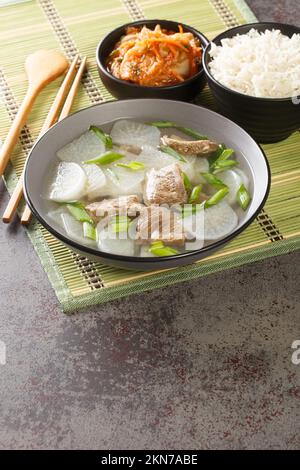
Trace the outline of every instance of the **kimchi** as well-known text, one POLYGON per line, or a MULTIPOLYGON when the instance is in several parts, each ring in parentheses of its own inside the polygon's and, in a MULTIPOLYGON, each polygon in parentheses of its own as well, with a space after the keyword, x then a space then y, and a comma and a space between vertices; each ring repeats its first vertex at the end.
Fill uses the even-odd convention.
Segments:
POLYGON ((199 39, 190 32, 184 32, 180 24, 178 32, 163 29, 157 24, 154 30, 149 29, 145 26, 141 28, 133 27, 127 28, 126 33, 116 44, 109 56, 106 64, 109 71, 117 78, 136 84, 144 86, 168 86, 180 83, 196 74, 199 70, 202 54, 202 49, 199 39))

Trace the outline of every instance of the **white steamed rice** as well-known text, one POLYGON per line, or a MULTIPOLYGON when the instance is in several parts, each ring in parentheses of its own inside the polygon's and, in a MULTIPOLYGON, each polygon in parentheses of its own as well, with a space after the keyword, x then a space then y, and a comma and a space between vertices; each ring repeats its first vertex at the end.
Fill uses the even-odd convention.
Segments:
POLYGON ((290 38, 284 35, 278 30, 270 30, 260 33, 252 28, 247 34, 239 35, 221 40, 221 46, 212 43, 210 54, 212 58, 210 64, 210 70, 215 79, 229 88, 248 95, 259 97, 284 98, 300 95, 300 34, 295 34, 290 38))

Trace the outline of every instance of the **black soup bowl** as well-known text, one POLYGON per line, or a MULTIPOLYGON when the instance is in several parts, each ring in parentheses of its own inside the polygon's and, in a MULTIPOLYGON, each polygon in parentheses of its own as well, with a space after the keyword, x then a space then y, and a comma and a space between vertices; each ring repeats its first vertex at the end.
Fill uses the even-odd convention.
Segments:
MULTIPOLYGON (((268 143, 280 141, 288 137, 296 130, 300 128, 300 105, 299 100, 292 97, 286 98, 263 98, 246 95, 233 90, 223 85, 215 79, 210 70, 209 63, 211 59, 210 54, 211 44, 205 50, 203 57, 203 65, 208 83, 212 93, 217 103, 220 112, 240 125, 259 142, 264 143, 268 143)), ((253 28, 263 33, 266 30, 279 29, 285 35, 291 38, 293 34, 300 34, 300 28, 292 25, 269 22, 247 24, 232 28, 218 35, 213 41, 217 45, 221 45, 221 39, 230 38, 239 34, 245 34, 253 28)))
POLYGON ((187 101, 193 100, 198 93, 203 89, 206 83, 205 74, 201 63, 200 68, 196 74, 183 82, 175 85, 154 87, 148 86, 141 86, 115 77, 107 70, 106 62, 109 54, 114 49, 115 45, 126 32, 127 27, 141 27, 145 26, 153 30, 158 23, 163 28, 176 32, 180 24, 185 32, 190 32, 199 39, 203 51, 209 43, 208 39, 200 32, 190 26, 177 22, 165 20, 153 19, 155 20, 141 20, 125 24, 115 29, 105 36, 98 45, 96 52, 96 58, 98 70, 101 79, 108 91, 117 99, 146 98, 157 98, 187 101))

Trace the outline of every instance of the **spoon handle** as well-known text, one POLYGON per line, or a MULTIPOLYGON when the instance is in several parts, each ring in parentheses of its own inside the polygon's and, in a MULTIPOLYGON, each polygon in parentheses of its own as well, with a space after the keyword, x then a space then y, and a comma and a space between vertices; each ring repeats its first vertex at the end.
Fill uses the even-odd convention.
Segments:
POLYGON ((0 176, 2 176, 4 172, 10 157, 12 151, 18 139, 20 133, 26 121, 33 104, 39 91, 34 88, 29 87, 21 105, 13 122, 0 151, 0 176))

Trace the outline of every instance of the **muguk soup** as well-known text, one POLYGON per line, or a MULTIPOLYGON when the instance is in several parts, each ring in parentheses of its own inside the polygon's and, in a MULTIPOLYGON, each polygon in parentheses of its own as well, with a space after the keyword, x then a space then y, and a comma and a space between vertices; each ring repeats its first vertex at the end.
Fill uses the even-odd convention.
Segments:
POLYGON ((180 126, 173 122, 158 122, 146 123, 129 120, 119 120, 113 123, 109 134, 93 125, 83 134, 57 152, 58 161, 47 195, 55 207, 47 214, 65 233, 69 238, 82 245, 89 246, 104 252, 127 256, 168 256, 199 249, 230 234, 238 226, 240 211, 246 211, 251 201, 248 177, 240 168, 233 150, 200 134, 192 129, 180 126))

